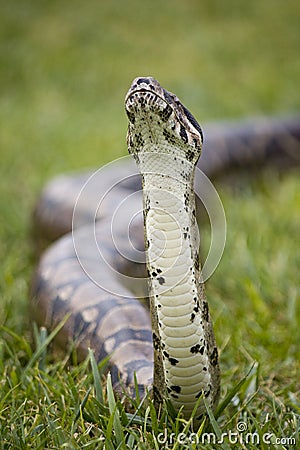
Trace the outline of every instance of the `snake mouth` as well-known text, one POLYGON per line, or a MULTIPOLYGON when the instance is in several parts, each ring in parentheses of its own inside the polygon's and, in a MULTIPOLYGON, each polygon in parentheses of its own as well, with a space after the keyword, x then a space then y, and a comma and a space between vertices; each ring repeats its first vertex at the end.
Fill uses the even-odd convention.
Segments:
POLYGON ((139 77, 134 79, 125 98, 125 106, 131 96, 137 93, 151 93, 156 96, 161 98, 165 103, 167 101, 164 99, 163 92, 164 90, 160 85, 158 81, 151 77, 139 77))
POLYGON ((149 110, 149 112, 156 113, 162 117, 165 122, 173 112, 176 115, 173 109, 163 97, 156 92, 152 90, 148 89, 136 89, 129 92, 126 98, 125 103, 125 110, 129 120, 131 123, 135 123, 135 117, 138 112, 141 111, 149 110))

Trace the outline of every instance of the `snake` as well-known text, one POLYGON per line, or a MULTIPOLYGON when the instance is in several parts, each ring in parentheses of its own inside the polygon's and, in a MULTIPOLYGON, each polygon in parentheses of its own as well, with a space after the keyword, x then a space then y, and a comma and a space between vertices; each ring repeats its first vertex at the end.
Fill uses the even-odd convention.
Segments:
POLYGON ((188 419, 193 411, 198 420, 208 406, 214 410, 218 402, 220 391, 219 357, 200 264, 197 216, 201 210, 196 203, 194 189, 201 189, 195 176, 195 168, 200 167, 204 174, 213 179, 229 171, 246 172, 266 164, 280 167, 293 166, 299 163, 300 118, 270 119, 261 118, 243 123, 231 124, 225 123, 206 125, 206 139, 198 122, 177 96, 165 89, 152 77, 135 78, 125 98, 125 110, 128 120, 127 145, 131 158, 105 167, 99 171, 64 175, 54 178, 44 189, 34 210, 34 229, 36 242, 43 251, 33 277, 31 289, 31 306, 35 322, 52 330, 63 322, 55 343, 63 349, 71 342, 75 347, 79 359, 85 358, 89 348, 93 349, 97 362, 107 358, 115 392, 134 395, 137 388, 142 396, 151 389, 157 409, 166 399, 188 419), (44 251, 45 242, 51 243, 44 251))

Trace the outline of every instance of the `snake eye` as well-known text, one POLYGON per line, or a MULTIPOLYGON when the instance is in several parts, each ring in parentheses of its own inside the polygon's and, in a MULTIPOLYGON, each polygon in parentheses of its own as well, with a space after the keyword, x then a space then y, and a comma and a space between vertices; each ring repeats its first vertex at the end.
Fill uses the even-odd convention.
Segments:
POLYGON ((188 142, 188 138, 187 133, 184 126, 181 123, 180 126, 180 135, 182 139, 185 142, 183 143, 187 143, 188 142))
POLYGON ((188 120, 192 125, 199 133, 201 137, 202 143, 203 141, 203 133, 201 128, 199 124, 195 118, 185 106, 181 104, 181 105, 188 120))

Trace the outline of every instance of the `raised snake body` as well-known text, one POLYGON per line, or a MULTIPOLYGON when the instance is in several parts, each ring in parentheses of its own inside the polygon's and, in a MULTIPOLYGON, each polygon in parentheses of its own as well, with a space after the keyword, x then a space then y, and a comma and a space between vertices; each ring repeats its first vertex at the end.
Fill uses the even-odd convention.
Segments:
MULTIPOLYGON (((212 407, 216 404, 219 391, 219 373, 217 352, 200 274, 193 188, 194 167, 199 157, 202 143, 202 132, 194 118, 174 95, 166 91, 153 78, 139 78, 134 81, 126 97, 126 110, 129 120, 128 143, 129 152, 133 154, 142 175, 147 263, 150 291, 152 326, 147 310, 127 286, 134 287, 132 280, 140 277, 144 266, 142 227, 137 213, 142 209, 139 199, 130 196, 121 215, 122 220, 113 220, 114 209, 133 191, 139 189, 139 180, 131 162, 119 167, 117 174, 108 169, 107 174, 86 184, 89 174, 58 179, 45 190, 36 209, 35 219, 40 235, 53 239, 69 230, 76 198, 81 191, 80 199, 75 208, 73 236, 68 234, 52 245, 43 255, 35 275, 32 288, 35 317, 38 323, 53 329, 68 313, 69 318, 58 337, 62 343, 74 339, 79 355, 85 355, 90 346, 99 360, 110 354, 110 368, 115 389, 120 389, 120 383, 133 391, 135 373, 141 392, 153 383, 153 353, 152 334, 154 346, 154 394, 157 402, 167 395, 177 410, 182 406, 185 417, 189 416, 199 397, 203 395, 212 407), (109 189, 118 179, 122 179, 114 191, 109 189), (101 207, 96 222, 94 218, 100 201, 101 207), (128 228, 130 232, 132 246, 128 245, 128 228), (109 196, 103 198, 99 193, 109 192, 109 196), (103 183, 97 194, 94 190, 103 183)), ((246 166, 264 159, 291 161, 299 159, 300 128, 298 119, 285 122, 259 123, 257 135, 246 128, 236 130, 231 136, 222 125, 208 140, 207 153, 204 152, 203 167, 208 174, 215 174, 233 165, 246 166), (261 145, 248 145, 252 135, 261 145)), ((203 404, 199 403, 198 413, 203 412, 203 404)))
POLYGON ((218 356, 199 266, 199 247, 195 209, 194 188, 194 172, 202 147, 202 132, 200 126, 175 96, 162 88, 157 81, 151 78, 139 78, 134 81, 126 98, 125 105, 129 121, 128 135, 127 139, 129 152, 133 154, 142 176, 144 207, 145 235, 149 281, 154 350, 154 393, 159 399, 164 398, 166 389, 177 411, 183 404, 186 417, 190 415, 198 398, 203 394, 211 405, 215 404, 219 391, 219 375, 218 356))

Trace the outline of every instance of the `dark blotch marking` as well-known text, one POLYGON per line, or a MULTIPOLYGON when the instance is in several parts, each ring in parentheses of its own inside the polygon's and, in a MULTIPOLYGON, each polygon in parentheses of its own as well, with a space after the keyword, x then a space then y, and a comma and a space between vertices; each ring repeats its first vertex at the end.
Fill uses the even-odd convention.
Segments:
POLYGON ((90 322, 86 322, 83 318, 81 313, 80 312, 75 315, 74 326, 74 336, 78 337, 80 334, 84 334, 88 329, 90 326, 90 322))
POLYGON ((191 315, 190 321, 193 322, 195 318, 195 314, 193 312, 191 315))
POLYGON ((190 350, 192 354, 193 353, 194 354, 199 352, 200 346, 200 344, 196 344, 195 346, 192 346, 190 350))
MULTIPOLYGON (((190 197, 189 193, 185 192, 187 193, 184 193, 184 202, 187 207, 189 205, 190 197)), ((187 232, 189 228, 190 227, 187 227, 187 232)))
POLYGON ((204 391, 204 395, 206 399, 210 394, 210 389, 206 391, 204 391))
POLYGON ((149 210, 151 205, 150 204, 150 199, 147 197, 145 201, 145 205, 144 210, 145 212, 149 212, 147 211, 149 210))
POLYGON ((186 115, 186 116, 191 123, 194 127, 199 133, 201 137, 202 143, 203 141, 203 133, 201 128, 198 122, 197 121, 187 108, 183 105, 182 106, 184 111, 186 115))
MULTIPOLYGON (((180 135, 182 139, 185 142, 183 143, 187 143, 188 142, 188 138, 187 133, 184 126, 181 123, 180 126, 180 135)), ((189 158, 188 159, 189 161, 189 158)))
POLYGON ((175 392, 178 393, 182 392, 181 391, 181 387, 177 385, 172 385, 174 386, 170 386, 170 389, 175 392))
POLYGON ((201 346, 199 345, 201 344, 196 344, 196 345, 191 347, 190 351, 194 354, 199 353, 202 355, 203 355, 205 347, 203 346, 205 345, 201 346))
POLYGON ((168 104, 163 110, 158 113, 159 117, 163 120, 162 121, 166 122, 168 120, 172 113, 172 109, 168 104))
POLYGON ((142 147, 143 145, 144 147, 144 140, 141 133, 137 133, 136 135, 135 133, 135 138, 137 145, 142 147))
POLYGON ((171 365, 176 365, 179 361, 177 359, 170 357, 170 356, 167 351, 165 351, 164 349, 163 354, 169 361, 171 365))
POLYGON ((198 270, 200 265, 199 255, 198 251, 196 251, 195 256, 195 266, 198 270))
POLYGON ((177 359, 170 357, 172 358, 168 358, 169 361, 171 365, 175 366, 179 361, 177 359))
POLYGON ((165 278, 161 276, 162 277, 158 277, 157 279, 160 285, 163 285, 165 282, 165 278))
POLYGON ((161 347, 160 345, 160 341, 158 337, 157 337, 155 333, 152 334, 153 345, 154 349, 158 351, 159 351, 161 347))
POLYGON ((202 305, 202 312, 203 318, 207 323, 209 319, 209 312, 208 305, 207 301, 204 301, 202 305))
POLYGON ((160 392, 155 386, 154 384, 153 389, 153 394, 154 402, 157 404, 161 404, 162 402, 162 397, 160 392))
POLYGON ((133 157, 137 165, 138 163, 139 165, 140 157, 139 159, 139 154, 137 153, 133 153, 133 157))
POLYGON ((217 366, 218 362, 218 352, 217 347, 214 347, 213 351, 212 352, 210 357, 210 361, 212 365, 213 366, 217 366))
POLYGON ((194 137, 193 141, 195 148, 198 148, 198 143, 196 139, 194 137))
POLYGON ((172 134, 167 131, 168 130, 163 130, 163 135, 167 141, 168 142, 172 144, 176 144, 176 139, 171 135, 172 134))
POLYGON ((137 101, 140 103, 142 109, 143 107, 144 109, 146 102, 146 101, 144 97, 142 96, 140 97, 139 97, 137 101))
POLYGON ((135 114, 126 110, 127 116, 129 121, 133 124, 135 123, 135 114))
POLYGON ((191 150, 188 150, 186 154, 186 156, 189 162, 190 160, 190 162, 193 161, 194 157, 195 157, 195 153, 191 150))

